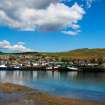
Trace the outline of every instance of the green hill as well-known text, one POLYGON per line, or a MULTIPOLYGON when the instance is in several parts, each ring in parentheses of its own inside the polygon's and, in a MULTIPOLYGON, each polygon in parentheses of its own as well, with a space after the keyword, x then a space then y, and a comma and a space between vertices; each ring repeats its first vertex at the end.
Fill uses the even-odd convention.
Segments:
POLYGON ((92 49, 85 48, 83 49, 79 49, 66 52, 54 53, 45 53, 49 56, 53 56, 57 57, 66 58, 79 59, 86 59, 97 58, 101 58, 105 57, 105 48, 101 49, 102 48, 92 49))
POLYGON ((34 55, 39 56, 46 56, 59 58, 70 59, 90 59, 97 58, 95 59, 100 58, 104 58, 105 56, 105 48, 101 48, 93 49, 84 48, 82 49, 78 49, 66 52, 59 52, 55 53, 41 52, 32 52, 18 53, 4 53, 0 52, 1 56, 3 54, 18 55, 19 54, 24 55, 28 55, 31 56, 29 55, 33 56, 31 55, 36 56, 34 55))

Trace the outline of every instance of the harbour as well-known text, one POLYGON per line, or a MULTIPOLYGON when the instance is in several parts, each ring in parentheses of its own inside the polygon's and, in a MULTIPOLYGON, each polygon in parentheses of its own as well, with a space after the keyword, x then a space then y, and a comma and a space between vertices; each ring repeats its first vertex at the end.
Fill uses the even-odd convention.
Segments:
POLYGON ((31 66, 10 66, 0 65, 0 70, 16 70, 25 71, 29 70, 34 71, 53 71, 66 72, 70 71, 81 72, 105 72, 105 68, 103 68, 99 66, 91 66, 85 65, 83 66, 73 65, 61 63, 64 65, 62 66, 63 65, 58 65, 55 63, 54 63, 51 65, 47 63, 47 65, 41 66, 43 65, 33 66, 35 67, 31 66))

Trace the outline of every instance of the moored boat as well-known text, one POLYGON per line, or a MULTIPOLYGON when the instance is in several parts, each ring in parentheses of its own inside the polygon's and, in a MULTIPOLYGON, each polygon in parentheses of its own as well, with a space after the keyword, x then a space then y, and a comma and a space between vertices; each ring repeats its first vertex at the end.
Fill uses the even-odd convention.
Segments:
POLYGON ((78 68, 73 66, 69 66, 66 68, 72 71, 78 71, 78 68))
POLYGON ((6 68, 8 67, 4 65, 0 65, 0 68, 6 68))
POLYGON ((5 65, 0 65, 0 70, 6 70, 7 68, 7 66, 5 65))

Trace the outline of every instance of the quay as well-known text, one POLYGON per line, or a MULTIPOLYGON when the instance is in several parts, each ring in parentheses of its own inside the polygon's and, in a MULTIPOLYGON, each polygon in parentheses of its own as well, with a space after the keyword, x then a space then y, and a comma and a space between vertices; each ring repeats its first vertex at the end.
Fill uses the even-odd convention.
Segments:
POLYGON ((79 71, 84 72, 105 72, 105 69, 104 68, 96 67, 88 67, 84 66, 86 67, 79 67, 79 71))
POLYGON ((65 65, 67 66, 62 67, 64 66, 58 66, 60 67, 54 66, 44 66, 30 67, 24 67, 26 66, 22 67, 0 67, 0 71, 5 70, 12 71, 16 70, 25 71, 31 70, 29 71, 57 71, 61 72, 59 71, 64 72, 74 71, 77 72, 105 72, 105 69, 101 67, 97 66, 79 66, 67 65, 69 66, 65 65))
POLYGON ((29 70, 34 71, 46 70, 45 67, 21 67, 17 68, 13 67, 0 67, 0 70, 11 70, 9 71, 13 70, 11 71, 17 70, 21 70, 25 71, 29 70))

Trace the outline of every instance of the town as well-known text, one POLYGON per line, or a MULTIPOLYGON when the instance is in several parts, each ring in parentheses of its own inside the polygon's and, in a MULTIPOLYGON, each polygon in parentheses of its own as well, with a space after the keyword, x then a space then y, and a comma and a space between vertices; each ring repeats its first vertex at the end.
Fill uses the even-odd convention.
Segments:
POLYGON ((66 59, 58 57, 53 56, 49 56, 45 54, 36 53, 32 54, 20 54, 16 53, 18 54, 1 54, 0 57, 0 70, 49 70, 56 71, 54 70, 63 71, 105 71, 105 58, 91 59, 66 59))

